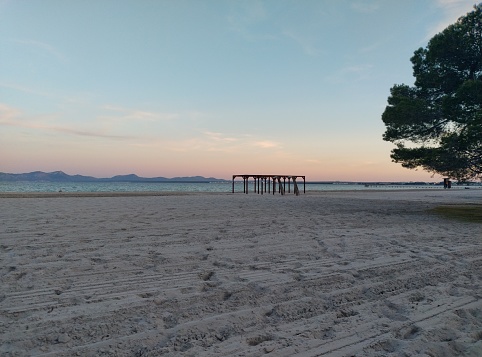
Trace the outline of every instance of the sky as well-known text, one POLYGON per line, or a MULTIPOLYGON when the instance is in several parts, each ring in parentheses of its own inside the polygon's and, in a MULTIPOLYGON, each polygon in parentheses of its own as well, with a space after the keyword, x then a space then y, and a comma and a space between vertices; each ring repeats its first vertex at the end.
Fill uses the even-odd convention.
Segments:
POLYGON ((440 176, 420 170, 409 170, 391 162, 390 152, 394 145, 381 139, 385 128, 381 119, 392 85, 404 83, 412 86, 414 81, 410 59, 416 49, 426 46, 431 37, 473 9, 476 0, 184 0, 0 0, 0 172, 63 171, 67 173, 104 177, 133 173, 145 177, 203 176, 230 179, 233 174, 305 175, 309 181, 440 181, 440 176))

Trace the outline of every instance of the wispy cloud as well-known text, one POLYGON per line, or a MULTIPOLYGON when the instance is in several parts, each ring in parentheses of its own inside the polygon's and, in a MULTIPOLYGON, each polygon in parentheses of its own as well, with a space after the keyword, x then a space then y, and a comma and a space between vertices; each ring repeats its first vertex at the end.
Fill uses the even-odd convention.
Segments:
POLYGON ((41 41, 33 40, 27 39, 29 40, 17 39, 11 39, 10 42, 21 45, 27 47, 33 48, 47 54, 48 55, 55 58, 61 62, 65 62, 67 58, 64 54, 55 47, 47 43, 41 41))
POLYGON ((341 71, 343 73, 365 73, 370 70, 373 66, 369 64, 359 64, 361 65, 356 65, 344 67, 341 71))
POLYGON ((267 20, 267 14, 263 3, 259 1, 252 1, 248 2, 238 2, 234 4, 238 5, 235 10, 227 19, 228 25, 230 30, 238 34, 247 41, 263 41, 276 39, 276 36, 263 30, 262 24, 267 20))
POLYGON ((220 142, 230 143, 239 141, 239 138, 236 138, 231 136, 227 136, 224 134, 215 132, 211 132, 207 131, 209 132, 204 132, 205 135, 212 140, 220 142))
POLYGON ((101 138, 118 139, 133 139, 133 136, 117 135, 100 132, 85 130, 78 129, 74 128, 43 124, 44 123, 26 122, 0 121, 0 125, 20 127, 31 129, 38 129, 38 130, 62 133, 78 136, 93 137, 101 138))
POLYGON ((374 51, 381 47, 384 44, 382 43, 384 42, 380 41, 364 47, 359 50, 360 53, 369 53, 374 51))
POLYGON ((122 140, 129 139, 133 139, 136 137, 124 135, 116 135, 103 132, 99 132, 86 130, 82 130, 73 128, 57 126, 42 125, 38 125, 33 127, 36 128, 46 130, 73 135, 79 136, 94 137, 98 138, 115 139, 122 140))
POLYGON ((263 141, 258 141, 253 143, 254 146, 264 149, 268 149, 279 148, 281 147, 279 143, 267 140, 263 141))
POLYGON ((436 34, 442 31, 451 24, 455 23, 458 18, 464 15, 472 10, 473 6, 476 1, 473 2, 465 0, 436 0, 435 2, 436 6, 442 10, 444 15, 443 14, 442 20, 432 26, 429 30, 425 39, 429 39, 436 34))
POLYGON ((355 2, 351 4, 351 7, 354 11, 362 13, 371 13, 375 12, 379 9, 380 5, 378 2, 370 2, 364 1, 366 2, 355 2))
POLYGON ((365 80, 370 78, 373 65, 369 64, 359 64, 355 65, 346 66, 340 69, 328 78, 332 82, 337 83, 341 83, 347 80, 352 81, 350 82, 356 81, 360 81, 365 80))
POLYGON ((271 150, 279 154, 283 155, 282 146, 280 143, 274 141, 262 139, 254 135, 232 135, 219 132, 206 131, 198 133, 201 135, 189 137, 189 138, 173 140, 167 142, 163 140, 163 146, 169 150, 179 152, 187 152, 191 151, 202 152, 220 152, 226 154, 233 154, 250 152, 262 150, 271 150))
POLYGON ((233 147, 235 146, 239 148, 245 148, 248 146, 266 149, 281 148, 281 144, 277 142, 270 140, 262 140, 252 135, 241 135, 235 136, 222 133, 209 131, 202 132, 206 139, 210 141, 213 145, 221 145, 225 147, 229 146, 233 147))
POLYGON ((217 132, 206 131, 202 133, 204 134, 204 139, 210 143, 206 146, 212 148, 214 147, 221 148, 224 150, 240 150, 249 146, 264 149, 281 149, 281 144, 277 142, 270 140, 263 140, 259 138, 252 135, 241 135, 235 136, 217 132))
POLYGON ((193 110, 195 111, 188 111, 183 114, 188 118, 192 120, 198 120, 203 119, 210 116, 207 113, 193 110))
POLYGON ((68 126, 57 125, 54 123, 55 117, 54 116, 42 117, 41 120, 34 120, 27 117, 25 115, 21 110, 11 107, 5 104, 0 103, 0 125, 6 126, 26 128, 29 129, 54 132, 68 134, 78 136, 96 137, 100 138, 119 139, 131 139, 133 136, 117 135, 111 134, 106 131, 87 130, 68 126))
POLYGON ((33 88, 28 87, 17 84, 8 83, 0 82, 0 87, 3 88, 18 91, 25 93, 30 94, 47 97, 52 97, 55 96, 51 93, 50 93, 33 88))
POLYGON ((2 103, 0 103, 0 123, 2 122, 6 122, 12 120, 17 117, 21 115, 21 113, 18 109, 14 108, 2 103))
POLYGON ((292 40, 302 49, 305 54, 312 56, 316 56, 320 54, 321 52, 315 45, 313 40, 306 36, 301 35, 290 30, 285 30, 284 32, 283 30, 283 35, 287 37, 288 39, 292 40))
POLYGON ((178 119, 180 115, 177 113, 168 113, 154 112, 136 109, 134 110, 117 106, 111 105, 106 105, 101 108, 107 111, 112 112, 120 114, 116 116, 104 116, 98 117, 102 119, 123 120, 132 120, 148 121, 171 120, 178 119))

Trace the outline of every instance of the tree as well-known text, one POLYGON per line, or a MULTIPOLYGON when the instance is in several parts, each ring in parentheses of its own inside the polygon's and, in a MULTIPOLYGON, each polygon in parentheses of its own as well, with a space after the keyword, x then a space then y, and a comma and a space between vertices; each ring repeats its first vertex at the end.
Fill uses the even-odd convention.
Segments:
POLYGON ((427 171, 463 181, 471 179, 482 179, 482 3, 474 6, 474 10, 459 18, 456 23, 449 26, 430 40, 426 48, 418 48, 411 59, 415 79, 414 86, 395 85, 391 88, 387 106, 381 117, 387 129, 382 138, 397 145, 391 152, 392 161, 410 169, 414 169, 420 167, 427 171))

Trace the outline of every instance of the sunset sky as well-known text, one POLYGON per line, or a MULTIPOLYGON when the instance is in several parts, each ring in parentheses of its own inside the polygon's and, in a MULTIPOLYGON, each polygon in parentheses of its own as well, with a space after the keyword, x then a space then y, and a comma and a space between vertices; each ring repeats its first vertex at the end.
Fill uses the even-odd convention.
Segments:
POLYGON ((432 36, 472 9, 476 0, 291 0, 247 1, 213 0, 43 0, 0 0, 0 172, 56 171, 101 177, 132 173, 146 177, 203 176, 229 179, 232 174, 283 174, 306 175, 308 180, 383 181, 440 181, 440 176, 421 171, 408 170, 390 161, 393 144, 382 141, 384 126, 381 120, 390 88, 395 84, 413 84, 410 58, 418 47, 424 47, 432 36))

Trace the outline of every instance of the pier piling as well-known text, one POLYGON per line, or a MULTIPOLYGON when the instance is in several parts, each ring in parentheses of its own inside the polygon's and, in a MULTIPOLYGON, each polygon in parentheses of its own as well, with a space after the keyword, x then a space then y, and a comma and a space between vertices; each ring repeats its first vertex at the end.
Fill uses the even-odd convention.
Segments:
POLYGON ((298 196, 300 192, 297 181, 298 177, 303 179, 303 193, 306 193, 306 181, 305 176, 299 175, 263 175, 243 174, 241 175, 232 175, 232 193, 235 193, 235 179, 239 177, 243 178, 243 193, 248 194, 249 188, 249 179, 253 178, 253 186, 254 192, 262 195, 265 193, 271 193, 271 183, 272 185, 272 193, 275 194, 277 184, 278 182, 278 192, 283 196, 286 192, 291 193, 291 186, 293 183, 293 193, 298 196), (287 191, 286 188, 286 184, 288 184, 287 191))

